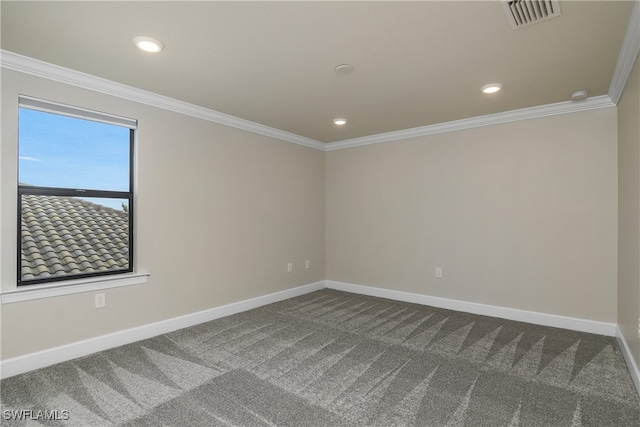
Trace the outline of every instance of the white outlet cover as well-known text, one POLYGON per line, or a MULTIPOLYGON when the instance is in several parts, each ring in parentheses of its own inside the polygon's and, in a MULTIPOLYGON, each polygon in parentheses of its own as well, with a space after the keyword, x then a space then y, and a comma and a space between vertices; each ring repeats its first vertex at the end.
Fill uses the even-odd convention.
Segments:
POLYGON ((95 295, 95 308, 104 308, 106 305, 106 300, 105 295, 104 293, 100 293, 95 295))

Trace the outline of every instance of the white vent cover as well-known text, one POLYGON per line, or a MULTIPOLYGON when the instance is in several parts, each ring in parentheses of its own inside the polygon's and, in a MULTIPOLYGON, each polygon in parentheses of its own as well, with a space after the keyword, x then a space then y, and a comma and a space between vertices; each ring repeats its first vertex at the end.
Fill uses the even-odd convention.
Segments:
POLYGON ((545 20, 561 15, 559 0, 502 0, 501 3, 508 20, 514 30, 545 20))

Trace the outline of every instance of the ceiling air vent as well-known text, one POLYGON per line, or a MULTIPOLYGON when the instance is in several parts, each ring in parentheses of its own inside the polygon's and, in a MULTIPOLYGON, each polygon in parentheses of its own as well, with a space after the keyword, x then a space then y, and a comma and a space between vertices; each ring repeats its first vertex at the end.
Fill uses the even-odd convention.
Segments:
POLYGON ((517 29, 545 20, 561 15, 559 0, 502 0, 501 3, 508 20, 513 29, 517 29))

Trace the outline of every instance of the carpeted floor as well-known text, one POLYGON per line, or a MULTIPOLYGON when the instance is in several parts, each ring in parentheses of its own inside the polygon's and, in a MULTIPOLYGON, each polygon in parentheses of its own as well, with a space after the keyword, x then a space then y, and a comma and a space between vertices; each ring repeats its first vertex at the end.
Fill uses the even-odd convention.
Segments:
POLYGON ((3 410, 2 425, 155 426, 493 426, 640 426, 640 402, 615 338, 545 327, 330 290, 324 290, 3 380, 0 384, 3 410), (22 422, 9 419, 12 410, 30 419, 22 422), (42 421, 48 415, 67 420, 42 421))

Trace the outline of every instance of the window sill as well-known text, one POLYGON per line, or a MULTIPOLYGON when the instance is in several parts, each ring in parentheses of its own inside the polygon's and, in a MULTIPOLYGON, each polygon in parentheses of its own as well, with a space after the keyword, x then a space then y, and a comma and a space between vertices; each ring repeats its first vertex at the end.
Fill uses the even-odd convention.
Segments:
POLYGON ((74 280, 52 284, 24 286, 14 290, 5 291, 0 294, 0 300, 1 304, 6 304, 73 294, 101 290, 118 287, 145 284, 148 279, 149 273, 133 273, 114 276, 106 276, 94 278, 74 280))

